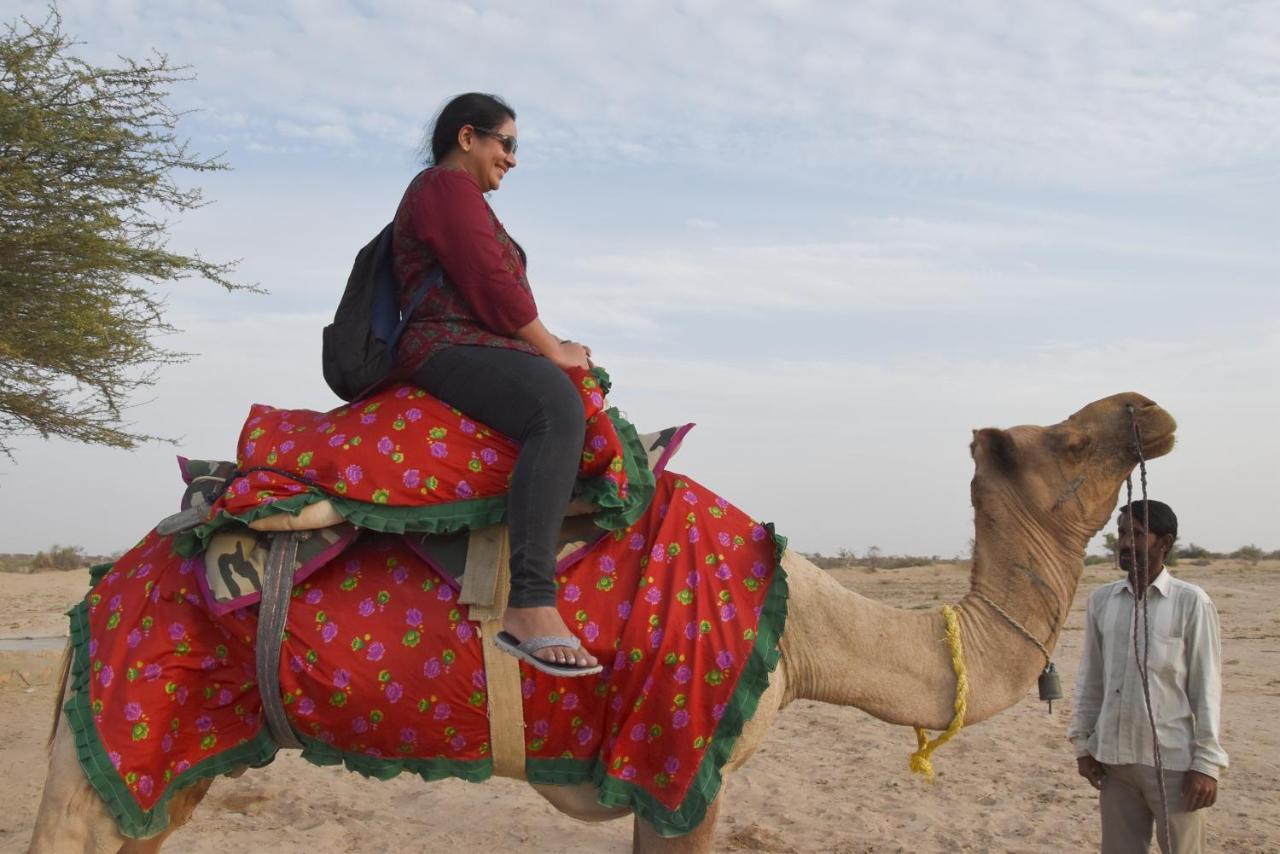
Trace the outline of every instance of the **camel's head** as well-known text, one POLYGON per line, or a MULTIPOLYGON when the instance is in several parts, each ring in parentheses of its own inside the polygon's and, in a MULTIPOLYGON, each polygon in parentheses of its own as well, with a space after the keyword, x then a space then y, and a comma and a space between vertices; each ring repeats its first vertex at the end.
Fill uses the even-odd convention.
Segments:
POLYGON ((1142 438, 1142 453, 1146 460, 1161 456, 1173 449, 1176 421, 1152 400, 1135 393, 1122 393, 1091 403, 1060 423, 1050 426, 1019 426, 1004 430, 989 428, 975 431, 971 448, 976 470, 972 485, 973 503, 978 514, 1001 524, 1018 521, 1032 523, 1054 535, 1069 535, 1083 547, 1084 542, 1106 524, 1125 479, 1139 461, 1134 424, 1142 438))

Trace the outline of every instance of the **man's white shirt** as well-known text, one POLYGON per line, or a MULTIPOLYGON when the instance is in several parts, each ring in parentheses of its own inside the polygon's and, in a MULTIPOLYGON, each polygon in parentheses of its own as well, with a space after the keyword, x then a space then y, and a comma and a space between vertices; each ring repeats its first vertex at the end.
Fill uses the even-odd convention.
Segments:
MULTIPOLYGON (((1148 683, 1164 769, 1175 771, 1194 770, 1216 778, 1229 761, 1220 741, 1221 658, 1218 617, 1211 599, 1199 587, 1172 577, 1166 568, 1148 588, 1147 605, 1150 645, 1147 655, 1148 683)), ((1151 733, 1133 642, 1134 594, 1127 578, 1098 587, 1089 596, 1081 658, 1076 681, 1074 710, 1068 734, 1079 756, 1089 754, 1104 764, 1155 764, 1151 733)), ((1140 657, 1146 640, 1139 621, 1138 652, 1140 657)))

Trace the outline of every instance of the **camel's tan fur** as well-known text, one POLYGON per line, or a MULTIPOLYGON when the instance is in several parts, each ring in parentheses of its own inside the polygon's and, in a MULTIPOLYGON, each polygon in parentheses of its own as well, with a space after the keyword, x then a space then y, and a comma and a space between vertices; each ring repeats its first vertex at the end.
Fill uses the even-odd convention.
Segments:
MULTIPOLYGON (((1141 395, 1123 394, 1096 401, 1057 425, 976 430, 971 448, 976 468, 971 488, 976 532, 970 592, 959 603, 961 632, 971 688, 966 723, 978 723, 1021 700, 1043 666, 1042 654, 975 592, 995 602, 1053 650, 1081 574, 1083 552, 1090 538, 1107 522, 1125 478, 1137 462, 1129 408, 1141 427, 1147 459, 1171 450, 1175 423, 1167 413, 1141 395)), ((805 559, 788 551, 782 558, 791 590, 780 664, 724 770, 726 778, 756 751, 777 714, 795 698, 855 706, 889 723, 944 729, 951 718, 955 682, 940 614, 891 608, 849 591, 805 559)), ((55 729, 49 775, 32 845, 32 852, 155 851, 171 830, 185 822, 209 783, 184 790, 170 807, 173 822, 164 835, 144 842, 125 841, 79 771, 68 727, 55 729)), ((693 834, 662 839, 643 821, 635 821, 634 851, 691 854, 710 851, 721 796, 693 834)), ((534 787, 560 810, 580 820, 599 821, 624 816, 627 811, 598 805, 591 786, 534 787)))

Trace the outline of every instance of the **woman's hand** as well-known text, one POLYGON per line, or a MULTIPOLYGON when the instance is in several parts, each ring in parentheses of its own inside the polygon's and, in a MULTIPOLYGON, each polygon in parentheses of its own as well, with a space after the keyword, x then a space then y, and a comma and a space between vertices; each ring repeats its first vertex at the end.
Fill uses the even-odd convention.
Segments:
POLYGON ((590 348, 573 341, 559 342, 557 349, 548 355, 557 366, 565 370, 572 368, 590 369, 593 365, 590 359, 590 348))

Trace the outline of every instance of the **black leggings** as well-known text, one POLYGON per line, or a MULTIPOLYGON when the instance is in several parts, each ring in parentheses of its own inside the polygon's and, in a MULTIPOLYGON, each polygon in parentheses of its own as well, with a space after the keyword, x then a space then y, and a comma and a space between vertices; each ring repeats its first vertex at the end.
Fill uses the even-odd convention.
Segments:
POLYGON ((554 574, 558 533, 573 490, 585 435, 585 413, 581 397, 566 373, 545 357, 505 348, 482 346, 452 346, 438 352, 414 373, 412 380, 430 394, 521 444, 508 495, 508 520, 511 547, 509 607, 556 606, 554 574))

